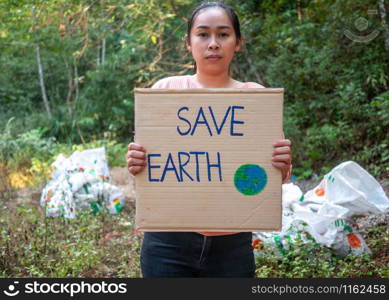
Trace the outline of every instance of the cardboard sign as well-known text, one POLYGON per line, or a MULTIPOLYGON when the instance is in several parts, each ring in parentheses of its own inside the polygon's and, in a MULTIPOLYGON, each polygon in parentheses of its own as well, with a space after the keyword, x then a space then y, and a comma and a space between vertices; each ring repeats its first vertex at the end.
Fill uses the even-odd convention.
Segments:
POLYGON ((147 151, 147 166, 144 171, 136 176, 136 229, 143 231, 193 231, 228 232, 280 230, 282 209, 281 196, 281 172, 271 165, 273 142, 283 137, 282 123, 283 101, 283 89, 265 89, 135 89, 135 142, 144 146, 147 151))

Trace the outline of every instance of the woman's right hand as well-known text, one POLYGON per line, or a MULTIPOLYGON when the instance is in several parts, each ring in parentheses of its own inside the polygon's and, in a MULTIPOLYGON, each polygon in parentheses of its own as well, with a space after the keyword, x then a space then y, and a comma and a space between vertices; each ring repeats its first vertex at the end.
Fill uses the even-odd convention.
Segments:
POLYGON ((128 151, 126 155, 128 171, 133 175, 135 175, 139 173, 144 169, 147 164, 146 159, 146 149, 142 146, 138 144, 134 143, 130 143, 128 146, 128 151))

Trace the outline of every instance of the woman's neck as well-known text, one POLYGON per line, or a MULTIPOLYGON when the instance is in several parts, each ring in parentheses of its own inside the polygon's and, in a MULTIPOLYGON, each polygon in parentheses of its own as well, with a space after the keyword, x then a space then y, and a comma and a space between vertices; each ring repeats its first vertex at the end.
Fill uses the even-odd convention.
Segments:
POLYGON ((198 70, 194 76, 194 78, 202 88, 228 88, 233 86, 234 80, 229 76, 228 72, 222 73, 224 74, 215 75, 205 74, 198 70))

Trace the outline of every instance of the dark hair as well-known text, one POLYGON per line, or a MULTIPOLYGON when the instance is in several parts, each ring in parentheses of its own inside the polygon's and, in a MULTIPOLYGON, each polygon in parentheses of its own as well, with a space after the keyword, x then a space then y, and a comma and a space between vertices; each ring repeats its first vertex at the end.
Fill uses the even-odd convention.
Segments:
MULTIPOLYGON (((238 17, 233 9, 229 6, 221 2, 202 2, 201 4, 194 9, 189 19, 188 18, 187 30, 188 42, 190 42, 190 33, 195 19, 201 10, 215 7, 224 9, 231 21, 237 40, 241 40, 241 36, 240 25, 238 17)), ((194 61, 194 70, 196 73, 196 64, 194 61)))
POLYGON ((229 6, 221 2, 202 2, 199 6, 194 9, 188 21, 187 28, 187 34, 189 39, 190 37, 190 32, 192 28, 195 19, 201 10, 208 8, 215 7, 222 8, 227 14, 233 26, 234 31, 238 41, 241 37, 240 25, 239 20, 234 10, 229 6))

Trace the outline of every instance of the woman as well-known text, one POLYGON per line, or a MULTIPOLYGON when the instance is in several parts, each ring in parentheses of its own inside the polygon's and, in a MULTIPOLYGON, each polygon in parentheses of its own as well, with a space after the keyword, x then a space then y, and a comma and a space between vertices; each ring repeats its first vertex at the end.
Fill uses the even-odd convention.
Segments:
MULTIPOLYGON (((251 244, 252 236, 251 232, 218 232, 145 232, 141 253, 141 265, 143 277, 253 277, 255 273, 255 265, 253 251, 251 244)), ((187 48, 194 58, 195 64, 195 75, 167 77, 155 83, 152 88, 264 88, 255 82, 240 82, 230 77, 230 65, 235 53, 239 50, 242 44, 242 40, 238 18, 232 8, 222 3, 216 2, 206 2, 197 7, 193 12, 188 22, 188 29, 185 38, 187 48)), ((272 165, 280 170, 282 174, 283 182, 287 181, 291 174, 291 143, 287 138, 273 142, 274 149, 272 157, 272 165)), ((127 158, 128 169, 131 174, 136 175, 146 167, 146 149, 141 145, 130 143, 128 147, 127 158)))

